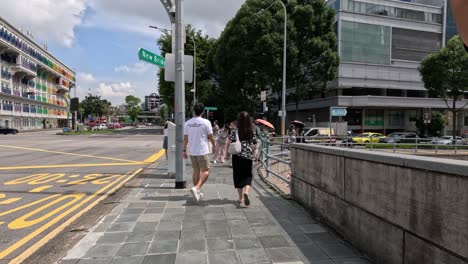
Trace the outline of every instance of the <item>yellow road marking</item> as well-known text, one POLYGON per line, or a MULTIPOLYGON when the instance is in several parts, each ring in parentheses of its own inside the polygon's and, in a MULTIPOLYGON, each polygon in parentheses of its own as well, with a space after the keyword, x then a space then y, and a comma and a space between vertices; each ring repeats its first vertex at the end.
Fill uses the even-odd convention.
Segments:
POLYGON ((64 183, 68 181, 66 180, 60 180, 56 181, 56 183, 64 183))
POLYGON ((60 196, 60 194, 54 194, 56 195, 49 196, 39 200, 37 200, 31 203, 18 207, 11 209, 11 210, 0 213, 0 217, 6 215, 11 214, 9 213, 14 213, 14 212, 22 210, 22 209, 30 207, 48 200, 54 198, 58 196, 60 196))
POLYGON ((165 153, 163 149, 160 150, 160 151, 147 158, 147 159, 142 162, 147 163, 152 163, 159 159, 160 157, 164 155, 164 153, 165 153))
POLYGON ((61 154, 65 155, 74 156, 86 157, 110 160, 118 161, 135 163, 139 162, 137 161, 108 157, 96 156, 84 154, 68 153, 67 152, 53 151, 41 149, 34 148, 30 148, 14 146, 0 145, 0 147, 11 148, 16 149, 29 150, 33 151, 50 153, 61 154))
MULTIPOLYGON (((24 251, 18 256, 9 262, 11 264, 16 264, 21 263, 54 237, 62 231, 73 222, 100 202, 112 193, 120 188, 126 183, 143 170, 139 169, 130 175, 124 175, 120 178, 125 180, 119 183, 117 182, 121 179, 114 181, 118 184, 98 198, 86 207, 75 214, 55 229, 46 235, 44 237, 24 251)), ((101 189, 89 197, 52 220, 43 226, 37 229, 33 232, 0 253, 0 259, 3 259, 11 253, 25 244, 57 222, 101 193, 114 185, 111 184, 101 189)))
POLYGON ((3 170, 12 170, 31 169, 40 169, 59 168, 63 168, 84 167, 92 167, 113 166, 129 166, 142 165, 146 163, 142 162, 132 162, 130 163, 106 163, 84 164, 67 164, 47 165, 43 165, 23 166, 1 167, 0 166, 0 171, 3 170))
POLYGON ((80 175, 70 175, 69 178, 76 178, 80 177, 80 175))
POLYGON ((6 197, 6 195, 2 193, 0 193, 0 199, 2 199, 6 197))
POLYGON ((13 203, 22 199, 23 198, 11 198, 6 200, 5 200, 1 202, 0 201, 0 205, 8 205, 13 203))
POLYGON ((13 230, 25 228, 30 227, 37 224, 66 209, 81 200, 81 199, 87 195, 84 193, 77 193, 73 194, 70 194, 62 196, 57 199, 38 208, 16 219, 8 224, 8 227, 13 230), (41 215, 40 214, 42 211, 59 203, 66 200, 70 200, 68 202, 53 210, 45 214, 41 215), (29 219, 36 215, 39 215, 34 219, 29 219))
POLYGON ((54 187, 51 185, 44 185, 46 186, 42 186, 34 189, 28 192, 33 193, 37 193, 49 188, 54 187))

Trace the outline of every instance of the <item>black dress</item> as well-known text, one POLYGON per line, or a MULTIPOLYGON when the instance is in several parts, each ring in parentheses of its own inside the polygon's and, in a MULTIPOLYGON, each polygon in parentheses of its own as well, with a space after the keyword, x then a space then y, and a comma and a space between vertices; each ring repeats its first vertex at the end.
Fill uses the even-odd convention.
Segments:
MULTIPOLYGON (((257 142, 255 136, 250 140, 241 140, 241 153, 232 155, 233 179, 235 188, 243 188, 247 185, 251 185, 253 176, 252 171, 254 154, 255 146, 257 142)), ((234 131, 231 135, 231 142, 235 142, 237 138, 236 135, 238 131, 234 131)))

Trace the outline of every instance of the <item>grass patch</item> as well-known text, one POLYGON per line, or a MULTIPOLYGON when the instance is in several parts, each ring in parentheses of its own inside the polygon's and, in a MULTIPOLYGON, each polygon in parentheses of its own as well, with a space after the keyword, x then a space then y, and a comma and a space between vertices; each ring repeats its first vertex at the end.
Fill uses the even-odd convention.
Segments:
MULTIPOLYGON (((459 146, 445 145, 436 145, 438 146, 431 144, 418 144, 417 147, 419 149, 437 149, 435 148, 442 150, 454 150, 455 148, 460 149, 468 149, 468 145, 459 146)), ((387 144, 383 143, 385 144, 373 144, 371 147, 371 144, 366 145, 365 148, 382 149, 393 149, 395 145, 391 144, 387 144)), ((416 148, 416 144, 412 144, 408 143, 409 144, 402 143, 404 144, 396 144, 395 147, 397 149, 414 149, 416 148)))

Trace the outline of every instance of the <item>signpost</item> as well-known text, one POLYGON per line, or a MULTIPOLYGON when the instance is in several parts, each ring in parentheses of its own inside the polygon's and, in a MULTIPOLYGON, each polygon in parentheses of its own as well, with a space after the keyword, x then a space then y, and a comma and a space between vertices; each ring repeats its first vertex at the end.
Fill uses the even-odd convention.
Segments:
POLYGON ((331 143, 332 125, 332 118, 333 116, 342 117, 347 115, 347 107, 330 107, 329 125, 329 133, 330 141, 331 143))
POLYGON ((166 67, 165 66, 165 58, 155 54, 142 48, 140 48, 138 54, 139 59, 146 62, 153 64, 162 68, 166 67))
POLYGON ((205 107, 205 109, 204 107, 205 111, 216 111, 219 109, 216 107, 205 107))

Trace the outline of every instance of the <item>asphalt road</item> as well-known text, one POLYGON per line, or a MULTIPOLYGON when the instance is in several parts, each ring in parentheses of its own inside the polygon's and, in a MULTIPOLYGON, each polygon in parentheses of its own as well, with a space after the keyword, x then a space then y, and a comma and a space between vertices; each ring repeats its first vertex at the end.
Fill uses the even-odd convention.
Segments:
POLYGON ((61 136, 49 131, 0 136, 0 263, 19 263, 36 252, 41 246, 51 240, 81 216, 104 200, 108 195, 119 190, 121 186, 130 180, 144 168, 162 156, 162 130, 154 128, 132 129, 109 134, 74 136, 61 136))

